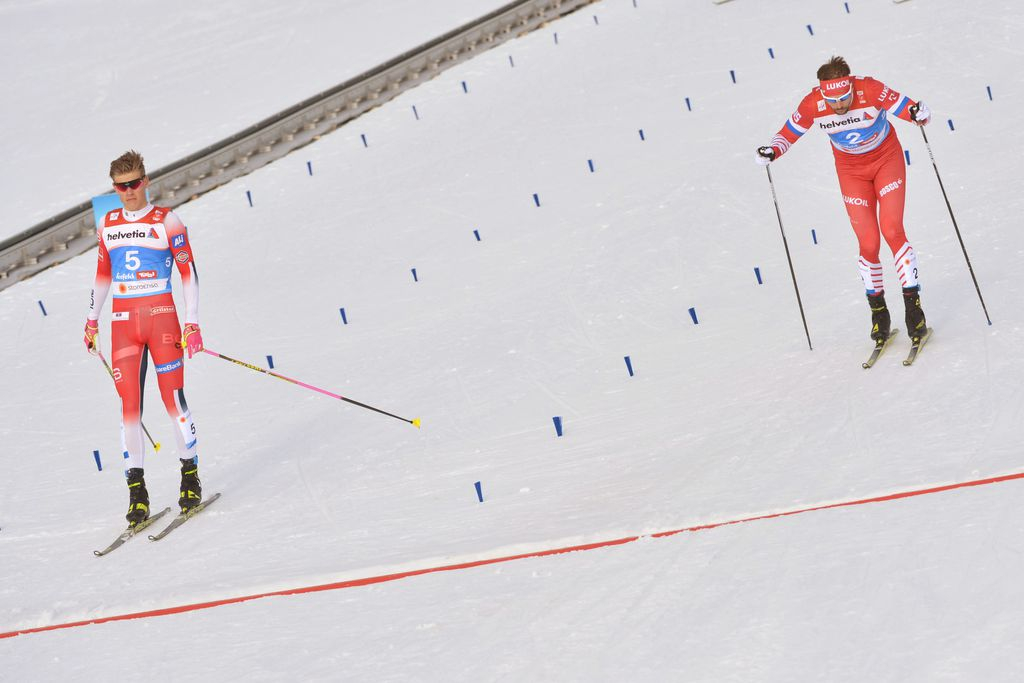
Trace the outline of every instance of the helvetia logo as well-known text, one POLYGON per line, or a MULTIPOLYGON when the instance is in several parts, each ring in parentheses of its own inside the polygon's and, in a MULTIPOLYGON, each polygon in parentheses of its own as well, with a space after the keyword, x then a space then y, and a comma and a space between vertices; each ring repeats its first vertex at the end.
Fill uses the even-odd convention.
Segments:
POLYGON ((820 123, 821 128, 827 130, 833 128, 844 126, 855 123, 859 123, 862 119, 859 117, 851 115, 840 121, 835 121, 827 123, 820 123))
POLYGON ((144 239, 148 237, 148 234, 142 230, 135 229, 130 231, 123 231, 113 232, 107 235, 108 241, 113 241, 125 239, 144 239))

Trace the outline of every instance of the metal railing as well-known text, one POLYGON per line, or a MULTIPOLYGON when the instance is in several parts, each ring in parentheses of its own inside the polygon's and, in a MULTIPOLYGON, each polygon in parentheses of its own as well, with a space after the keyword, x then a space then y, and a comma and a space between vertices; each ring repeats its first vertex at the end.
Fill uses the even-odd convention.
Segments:
MULTIPOLYGON (((514 37, 521 36, 597 0, 518 0, 399 56, 371 70, 305 100, 234 135, 150 174, 149 198, 153 203, 173 208, 290 153, 453 66, 514 37)), ((43 270, 94 248, 97 236, 90 202, 84 202, 0 243, 0 290, 43 270)))

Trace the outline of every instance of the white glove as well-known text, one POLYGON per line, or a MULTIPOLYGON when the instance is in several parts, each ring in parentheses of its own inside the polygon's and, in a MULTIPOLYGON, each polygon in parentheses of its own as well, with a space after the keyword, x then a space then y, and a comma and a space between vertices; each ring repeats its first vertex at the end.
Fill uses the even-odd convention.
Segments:
POLYGON ((927 105, 922 102, 918 102, 915 106, 911 108, 911 115, 914 122, 921 126, 926 125, 930 120, 931 113, 927 105))
POLYGON ((770 146, 763 146, 758 148, 757 147, 755 158, 756 163, 762 166, 766 166, 777 157, 774 148, 770 146))

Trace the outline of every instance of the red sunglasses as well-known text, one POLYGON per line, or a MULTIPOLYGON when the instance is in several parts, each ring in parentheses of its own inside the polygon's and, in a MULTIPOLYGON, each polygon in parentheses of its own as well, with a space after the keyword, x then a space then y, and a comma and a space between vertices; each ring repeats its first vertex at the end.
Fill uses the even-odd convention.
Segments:
POLYGON ((140 177, 131 181, 118 183, 118 182, 112 183, 115 189, 121 192, 125 192, 130 189, 137 189, 142 183, 145 177, 140 177))

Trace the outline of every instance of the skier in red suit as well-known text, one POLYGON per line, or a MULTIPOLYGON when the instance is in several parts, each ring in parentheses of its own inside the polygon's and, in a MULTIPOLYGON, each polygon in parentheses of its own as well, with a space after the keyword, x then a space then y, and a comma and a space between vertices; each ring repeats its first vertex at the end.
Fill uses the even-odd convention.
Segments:
POLYGON ((198 322, 198 273, 185 226, 171 210, 149 204, 145 193, 149 182, 141 155, 131 150, 112 162, 109 173, 124 208, 107 212, 97 229, 99 246, 96 276, 83 340, 90 353, 97 353, 98 319, 109 290, 114 289, 111 331, 111 361, 116 387, 122 402, 122 437, 130 499, 127 519, 131 527, 149 518, 149 499, 144 480, 144 445, 141 425, 143 393, 149 355, 153 360, 164 407, 174 423, 181 468, 179 504, 183 512, 201 503, 201 485, 198 477, 195 426, 184 395, 183 348, 190 358, 204 348, 198 322), (172 263, 177 267, 182 281, 186 325, 180 328, 171 288, 172 263))
POLYGON ((878 343, 890 335, 890 316, 884 298, 880 244, 883 236, 893 255, 896 270, 902 285, 908 335, 916 342, 924 335, 927 327, 920 301, 920 287, 917 257, 905 234, 903 222, 906 186, 906 168, 901 145, 889 120, 890 116, 925 126, 930 119, 930 111, 923 103, 914 101, 870 77, 852 76, 847 62, 837 55, 818 69, 819 85, 804 97, 794 113, 768 144, 757 149, 755 160, 763 166, 779 158, 813 126, 826 130, 831 142, 840 186, 847 212, 859 243, 859 268, 872 314, 872 338, 878 343))

